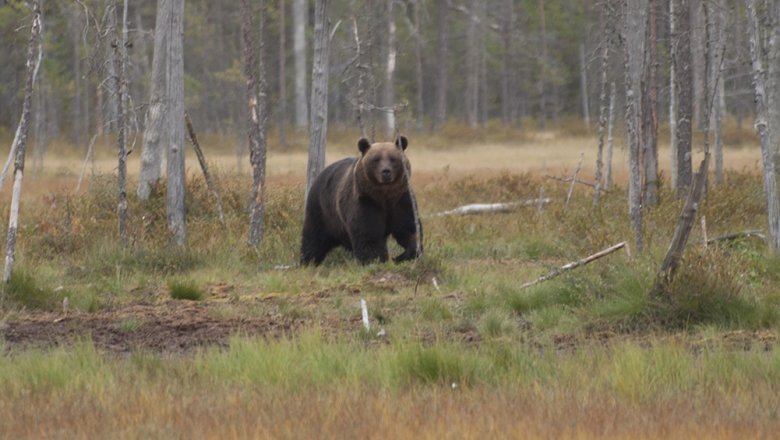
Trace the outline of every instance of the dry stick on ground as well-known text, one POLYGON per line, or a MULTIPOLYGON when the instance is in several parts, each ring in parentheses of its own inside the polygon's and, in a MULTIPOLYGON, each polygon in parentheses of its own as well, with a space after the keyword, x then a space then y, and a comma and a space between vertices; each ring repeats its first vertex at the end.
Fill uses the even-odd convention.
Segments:
POLYGON ((577 182, 577 177, 581 167, 584 156, 584 153, 581 153, 579 161, 574 173, 571 179, 571 183, 565 202, 564 208, 564 212, 568 210, 569 204, 575 185, 577 182))
POLYGON ((540 216, 542 214, 544 206, 544 199, 545 201, 544 194, 544 189, 543 185, 540 185, 539 191, 539 195, 537 199, 537 212, 540 216))
POLYGON ((708 247, 708 241, 706 223, 706 216, 702 215, 700 223, 701 223, 702 237, 702 244, 705 249, 708 247))
POLYGON ((613 181, 612 176, 613 137, 614 117, 614 111, 615 105, 614 105, 616 90, 615 82, 610 83, 610 92, 607 131, 607 157, 605 166, 605 170, 603 190, 608 191, 612 185, 613 181))
POLYGON ((31 32, 28 44, 26 65, 27 70, 22 114, 17 131, 21 134, 15 139, 15 145, 11 147, 15 152, 14 180, 7 233, 5 263, 3 277, 3 299, 5 291, 4 286, 10 281, 15 255, 15 247, 17 236, 18 219, 25 158, 27 136, 29 128, 33 89, 37 72, 41 62, 42 54, 42 45, 40 37, 40 32, 42 25, 41 11, 38 1, 33 1, 31 6, 32 12, 32 19, 31 32))
POLYGON ((541 206, 551 201, 551 198, 539 198, 519 202, 503 203, 477 204, 472 204, 464 205, 454 209, 440 212, 432 215, 434 217, 452 215, 488 214, 493 213, 504 213, 512 211, 516 208, 530 206, 541 206))
POLYGON ((574 262, 569 263, 556 269, 549 273, 532 281, 526 283, 520 286, 520 289, 524 289, 545 281, 549 280, 574 269, 587 264, 598 259, 608 255, 626 246, 626 242, 622 242, 596 253, 574 262))
POLYGON ((89 144, 82 167, 80 173, 74 193, 77 196, 79 193, 80 189, 86 170, 88 164, 93 155, 93 150, 95 142, 98 136, 97 132, 92 138, 89 144))
MULTIPOLYGON (((549 175, 545 175, 545 179, 555 180, 563 182, 572 182, 572 177, 569 176, 565 177, 555 176, 549 175)), ((575 183, 579 184, 593 188, 597 188, 597 184, 577 179, 576 178, 575 183)), ((607 190, 601 189, 600 191, 604 192, 608 192, 607 190)))
POLYGON ((748 230, 740 232, 732 233, 717 237, 706 240, 708 244, 713 244, 722 241, 728 241, 735 240, 741 238, 745 238, 756 237, 760 239, 765 242, 767 239, 765 234, 760 230, 748 230))
POLYGON ((194 130, 190 115, 185 111, 185 122, 191 144, 196 154, 202 170, 208 188, 214 197, 217 206, 220 223, 224 226, 226 226, 223 209, 220 197, 215 184, 208 169, 208 166, 194 130))

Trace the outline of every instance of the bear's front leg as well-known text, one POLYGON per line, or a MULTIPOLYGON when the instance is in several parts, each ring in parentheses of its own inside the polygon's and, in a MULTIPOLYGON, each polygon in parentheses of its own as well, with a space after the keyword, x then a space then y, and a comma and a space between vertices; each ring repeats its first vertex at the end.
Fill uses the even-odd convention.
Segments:
POLYGON ((422 243, 423 232, 421 222, 415 224, 414 211, 410 194, 407 192, 401 199, 392 214, 391 224, 393 225, 391 233, 400 246, 404 248, 404 252, 393 259, 395 263, 415 259, 421 256, 423 248, 422 243))
POLYGON ((375 236, 370 236, 363 234, 353 235, 352 245, 355 258, 362 264, 368 264, 377 260, 377 259, 381 262, 386 262, 388 259, 388 252, 386 238, 375 236))
POLYGON ((381 211, 368 202, 363 201, 362 205, 350 223, 350 239, 354 256, 362 264, 367 264, 376 261, 385 262, 388 260, 387 237, 385 230, 385 221, 381 211))

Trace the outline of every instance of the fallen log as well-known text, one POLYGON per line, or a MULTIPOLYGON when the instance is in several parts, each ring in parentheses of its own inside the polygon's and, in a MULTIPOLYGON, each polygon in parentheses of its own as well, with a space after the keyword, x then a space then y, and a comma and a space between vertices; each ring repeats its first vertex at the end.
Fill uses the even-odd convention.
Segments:
POLYGON ((519 202, 501 203, 480 203, 464 205, 451 210, 444 211, 437 213, 431 215, 435 217, 451 215, 466 215, 479 214, 502 213, 510 212, 520 207, 533 206, 538 206, 552 202, 550 198, 539 198, 519 202))
POLYGON ((591 262, 608 255, 626 246, 626 242, 622 242, 603 250, 597 253, 576 261, 567 264, 558 268, 547 274, 532 281, 526 283, 520 286, 520 289, 524 289, 556 277, 564 273, 585 265, 591 262))

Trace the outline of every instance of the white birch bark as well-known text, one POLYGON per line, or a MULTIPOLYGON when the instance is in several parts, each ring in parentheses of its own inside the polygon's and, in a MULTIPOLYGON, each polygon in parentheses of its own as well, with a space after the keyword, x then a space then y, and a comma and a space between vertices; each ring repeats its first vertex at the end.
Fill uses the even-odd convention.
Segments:
POLYGON ((394 81, 396 66, 397 49, 396 46, 396 27, 393 4, 397 0, 387 0, 387 18, 388 22, 387 33, 387 38, 385 80, 384 87, 385 127, 387 138, 393 138, 396 128, 395 113, 394 109, 395 105, 395 98, 394 81))
POLYGON ((308 154, 306 196, 315 179, 325 166, 325 152, 328 116, 328 89, 329 67, 329 37, 328 0, 315 0, 315 21, 314 58, 312 71, 311 124, 308 154))
POLYGON ((167 78, 168 34, 170 27, 172 0, 158 0, 154 37, 154 49, 152 65, 150 101, 146 116, 145 128, 141 153, 141 161, 137 195, 139 199, 146 200, 163 174, 164 148, 166 144, 169 123, 166 119, 168 114, 167 98, 167 78))
POLYGON ((762 49, 760 45, 759 26, 756 8, 756 0, 745 0, 748 22, 747 28, 751 59, 752 75, 756 108, 756 120, 755 125, 761 146, 763 171, 763 183, 765 195, 767 202, 767 209, 769 229, 769 248, 776 254, 780 248, 780 203, 778 199, 773 148, 770 142, 770 128, 768 124, 768 114, 766 88, 762 55, 762 49))
POLYGON ((305 130, 307 126, 309 117, 307 97, 306 80, 306 70, 307 64, 305 31, 307 19, 307 0, 293 0, 293 45, 295 77, 295 114, 296 128, 300 131, 305 130))
POLYGON ((12 149, 15 153, 14 180, 9 216, 9 221, 6 240, 6 251, 3 278, 4 285, 10 281, 15 259, 15 247, 17 239, 18 221, 25 161, 26 145, 29 128, 32 100, 33 88, 42 57, 42 44, 40 38, 40 34, 42 26, 42 16, 38 1, 33 1, 31 5, 32 13, 32 22, 27 51, 25 92, 22 110, 22 114, 17 131, 19 136, 15 137, 12 149))

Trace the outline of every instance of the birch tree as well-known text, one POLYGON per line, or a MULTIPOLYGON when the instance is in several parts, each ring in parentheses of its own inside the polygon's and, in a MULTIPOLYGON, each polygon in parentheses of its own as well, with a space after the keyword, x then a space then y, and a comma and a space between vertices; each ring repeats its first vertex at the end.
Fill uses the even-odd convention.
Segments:
MULTIPOLYGON (((127 243, 127 210, 126 175, 127 177, 126 134, 127 84, 127 52, 128 38, 127 19, 128 7, 127 0, 124 0, 122 11, 122 22, 121 37, 113 42, 115 71, 117 75, 114 79, 118 93, 119 91, 117 113, 117 144, 118 166, 117 188, 118 194, 117 207, 118 229, 120 242, 124 247, 127 243)), ((111 29, 116 33, 120 32, 116 23, 116 12, 115 8, 111 13, 113 25, 111 29)))
MULTIPOLYGON (((257 249, 263 237, 265 181, 266 145, 267 97, 263 60, 261 55, 259 63, 255 59, 255 53, 253 15, 249 0, 241 0, 242 20, 242 33, 244 44, 244 55, 246 82, 246 97, 248 104, 248 133, 250 148, 250 159, 253 171, 252 195, 251 200, 249 234, 248 243, 257 249)), ((265 11, 265 0, 261 0, 261 31, 263 27, 265 11)), ((261 36, 260 46, 262 49, 263 41, 261 36)))
POLYGON ((767 205, 769 232, 768 244, 773 253, 777 253, 780 249, 780 202, 778 198, 774 157, 774 149, 770 142, 770 134, 767 93, 763 54, 766 49, 761 46, 756 0, 744 0, 747 12, 747 29, 750 52, 754 93, 756 109, 756 119, 755 126, 761 145, 763 176, 763 184, 767 205))
POLYGON ((657 206, 659 202, 658 195, 658 162, 657 145, 658 123, 658 84, 657 73, 658 65, 657 32, 658 0, 647 0, 647 18, 645 34, 645 52, 643 79, 643 86, 641 102, 642 122, 642 152, 641 157, 644 168, 644 202, 646 206, 657 206))
POLYGON ((599 116, 598 139, 596 170, 595 182, 594 199, 593 203, 595 208, 599 205, 601 188, 602 188, 603 152, 607 128, 608 108, 607 86, 608 80, 609 58, 611 39, 613 14, 611 2, 607 1, 604 5, 603 21, 605 28, 604 36, 601 43, 601 76, 599 102, 599 116))
POLYGON ((3 278, 4 286, 10 281, 15 259, 15 247, 17 239, 18 221, 25 161, 26 148, 31 112, 33 88, 42 57, 42 43, 40 37, 42 26, 42 16, 39 3, 34 0, 31 2, 32 18, 27 50, 25 90, 21 117, 11 150, 15 154, 14 171, 14 181, 10 208, 6 242, 6 252, 3 278))
POLYGON ((676 44, 674 62, 677 102, 675 139, 677 154, 677 198, 684 198, 692 181, 692 129, 693 107, 693 74, 691 60, 690 9, 689 0, 675 0, 675 33, 673 37, 676 44))
POLYGON ((163 129, 170 124, 165 120, 168 114, 167 103, 167 81, 168 65, 166 57, 168 56, 168 33, 170 29, 173 0, 157 0, 157 11, 154 35, 154 43, 151 80, 151 89, 149 105, 147 110, 141 155, 141 162, 137 193, 138 199, 147 200, 152 190, 162 176, 163 169, 164 147, 166 143, 168 131, 163 129))
POLYGON ((641 143, 639 130, 640 124, 641 82, 642 59, 644 51, 643 42, 645 20, 643 16, 645 9, 641 2, 631 2, 623 0, 623 28, 621 37, 624 53, 624 60, 626 96, 626 118, 629 158, 629 187, 628 191, 629 213, 630 222, 635 235, 635 246, 638 251, 643 250, 643 220, 641 175, 642 171, 641 153, 641 143))
POLYGON ((387 37, 384 92, 383 106, 385 107, 385 131, 388 138, 394 135, 396 127, 394 105, 395 107, 395 92, 394 85, 396 65, 397 50, 396 45, 396 26, 394 12, 394 4, 395 0, 387 0, 387 37))
POLYGON ((327 130, 328 112, 329 45, 329 37, 328 0, 315 0, 314 56, 312 75, 311 120, 308 154, 306 196, 315 178, 316 178, 325 166, 325 150, 327 130))
POLYGON ((169 143, 167 163, 167 192, 166 203, 168 228, 175 245, 180 247, 186 245, 187 235, 185 209, 185 158, 184 87, 183 32, 184 6, 184 0, 169 0, 172 2, 170 28, 168 43, 168 82, 169 112, 168 123, 169 143))
POLYGON ((306 82, 306 44, 305 31, 307 19, 307 0, 293 0, 293 44, 295 76, 295 115, 296 127, 300 132, 307 127, 309 115, 308 110, 306 82))
POLYGON ((447 110, 448 77, 449 55, 449 35, 448 31, 449 27, 449 11, 448 0, 437 0, 437 9, 438 27, 436 81, 435 105, 433 117, 433 129, 437 130, 441 128, 446 120, 447 110))
POLYGON ((286 0, 279 0, 278 6, 279 12, 279 56, 278 54, 279 70, 278 98, 279 106, 279 139, 282 146, 286 146, 287 110, 286 66, 286 23, 285 18, 286 0))

